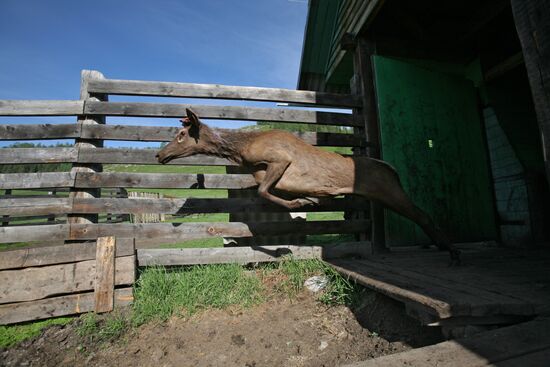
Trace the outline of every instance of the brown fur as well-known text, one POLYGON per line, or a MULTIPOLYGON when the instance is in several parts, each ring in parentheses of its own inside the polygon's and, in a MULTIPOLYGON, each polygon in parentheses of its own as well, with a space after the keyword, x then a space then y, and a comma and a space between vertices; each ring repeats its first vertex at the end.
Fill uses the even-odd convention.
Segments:
POLYGON ((164 147, 157 155, 159 162, 164 164, 173 159, 198 154, 212 155, 229 159, 243 166, 250 168, 259 186, 258 195, 290 209, 297 209, 305 205, 316 204, 316 198, 346 194, 356 194, 381 203, 418 224, 435 243, 438 247, 448 249, 454 262, 458 262, 459 254, 442 231, 436 228, 427 214, 412 203, 402 188, 396 171, 388 164, 382 161, 366 157, 346 157, 311 146, 289 132, 278 130, 248 132, 222 129, 213 129, 204 124, 191 110, 187 110, 187 117, 181 120, 184 125, 174 140, 164 147), (271 193, 272 188, 293 194, 298 199, 286 200, 271 193))

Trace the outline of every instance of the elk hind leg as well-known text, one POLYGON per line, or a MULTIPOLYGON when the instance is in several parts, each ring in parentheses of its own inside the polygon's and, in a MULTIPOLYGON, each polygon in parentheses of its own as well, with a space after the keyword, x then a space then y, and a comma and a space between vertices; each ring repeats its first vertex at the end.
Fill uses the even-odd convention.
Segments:
POLYGON ((393 185, 389 185, 383 190, 382 195, 377 197, 380 202, 395 212, 406 217, 419 225, 435 244, 439 248, 449 250, 452 264, 458 264, 460 261, 460 251, 455 248, 445 233, 435 226, 428 214, 414 204, 405 192, 399 182, 393 185))

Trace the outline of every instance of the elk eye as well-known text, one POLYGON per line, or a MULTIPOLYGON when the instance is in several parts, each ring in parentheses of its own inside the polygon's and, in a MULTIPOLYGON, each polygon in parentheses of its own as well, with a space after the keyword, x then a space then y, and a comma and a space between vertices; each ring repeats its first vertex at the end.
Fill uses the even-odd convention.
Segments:
POLYGON ((178 143, 182 143, 185 136, 185 132, 182 132, 178 134, 177 141, 178 143))

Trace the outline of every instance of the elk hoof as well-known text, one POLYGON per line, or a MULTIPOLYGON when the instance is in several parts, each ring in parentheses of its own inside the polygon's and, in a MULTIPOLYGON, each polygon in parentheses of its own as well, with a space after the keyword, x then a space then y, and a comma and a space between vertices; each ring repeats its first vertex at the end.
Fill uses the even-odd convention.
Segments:
POLYGON ((295 209, 300 208, 307 205, 314 205, 316 204, 315 201, 311 200, 308 198, 298 198, 300 199, 295 199, 290 202, 290 207, 291 209, 295 209))

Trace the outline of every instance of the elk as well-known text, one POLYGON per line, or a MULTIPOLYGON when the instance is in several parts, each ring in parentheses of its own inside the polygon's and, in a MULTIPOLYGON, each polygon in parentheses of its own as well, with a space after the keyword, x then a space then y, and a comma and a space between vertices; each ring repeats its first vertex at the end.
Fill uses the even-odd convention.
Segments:
POLYGON ((258 185, 258 194, 264 198, 292 210, 308 205, 315 205, 319 203, 319 198, 343 195, 357 195, 379 202, 390 209, 408 218, 420 226, 438 248, 450 251, 451 264, 458 264, 460 260, 460 253, 451 243, 445 233, 435 226, 431 218, 411 201, 405 192, 395 169, 386 162, 363 156, 348 157, 314 147, 288 132, 279 130, 259 131, 243 131, 212 128, 203 123, 192 110, 186 109, 187 116, 181 119, 182 126, 175 138, 156 154, 159 163, 164 164, 174 159, 199 154, 211 155, 228 159, 251 171, 258 185), (292 195, 296 199, 288 200, 273 194, 273 190, 281 191, 292 195))

